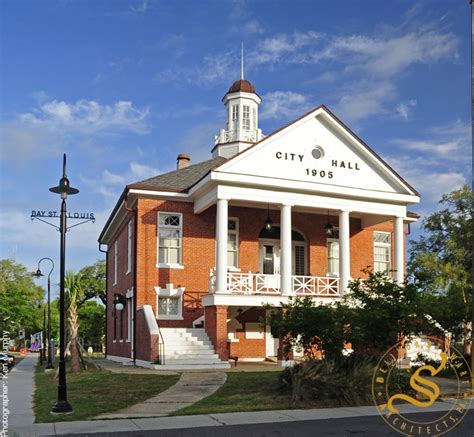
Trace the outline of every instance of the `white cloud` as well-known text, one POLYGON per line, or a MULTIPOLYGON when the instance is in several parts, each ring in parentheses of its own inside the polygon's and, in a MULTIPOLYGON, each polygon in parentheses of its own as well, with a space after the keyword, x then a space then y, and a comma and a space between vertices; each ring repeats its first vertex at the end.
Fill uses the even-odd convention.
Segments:
POLYGON ((267 119, 279 119, 283 117, 290 117, 295 115, 304 113, 308 106, 307 98, 304 95, 289 91, 277 91, 266 94, 262 99, 262 110, 260 114, 260 119, 264 120, 267 119))
POLYGON ((400 118, 405 121, 409 120, 413 108, 417 105, 417 101, 413 99, 410 99, 409 101, 403 102, 398 103, 395 109, 395 111, 399 118, 400 118))
POLYGON ((384 107, 384 102, 392 98, 395 93, 395 88, 393 84, 387 81, 373 82, 362 81, 358 84, 350 87, 342 87, 339 100, 335 107, 336 113, 343 119, 351 122, 360 120, 376 114, 382 114, 388 112, 384 107))
POLYGON ((141 135, 148 133, 149 129, 148 123, 149 113, 148 108, 136 108, 131 101, 119 101, 111 105, 103 104, 96 101, 83 99, 72 103, 59 100, 48 100, 29 112, 21 113, 14 118, 3 122, 0 131, 2 158, 18 162, 28 159, 32 160, 40 156, 45 157, 55 154, 73 144, 85 147, 89 144, 91 138, 96 138, 100 135, 115 135, 121 133, 131 133, 141 135))
POLYGON ((134 6, 130 6, 130 10, 133 12, 138 13, 145 13, 148 9, 148 0, 142 0, 142 1, 134 6))
POLYGON ((435 168, 431 165, 422 157, 396 157, 392 156, 385 159, 398 171, 422 196, 422 207, 425 211, 430 212, 434 210, 442 195, 460 187, 466 182, 466 177, 463 172, 450 169, 435 168))
POLYGON ((146 165, 132 160, 129 164, 127 169, 121 174, 115 173, 107 169, 103 170, 99 178, 91 178, 80 176, 81 182, 89 187, 94 191, 104 197, 106 201, 112 202, 116 200, 120 193, 128 184, 134 183, 163 173, 168 169, 163 170, 146 165))
POLYGON ((145 165, 139 163, 133 160, 130 164, 130 170, 131 178, 134 179, 140 179, 140 180, 155 176, 159 174, 160 174, 159 170, 155 168, 145 165))
POLYGON ((124 185, 125 183, 125 179, 123 176, 115 174, 106 169, 102 171, 102 178, 105 184, 110 185, 116 185, 116 184, 120 185, 124 185))
POLYGON ((91 133, 116 131, 117 130, 125 130, 140 134, 148 133, 148 128, 146 121, 150 111, 147 108, 143 109, 136 109, 131 101, 119 101, 112 105, 104 105, 92 100, 86 100, 82 99, 74 103, 70 103, 54 100, 46 102, 32 112, 19 114, 18 121, 27 125, 40 126, 54 131, 67 129, 67 131, 91 133))
POLYGON ((470 124, 458 119, 453 122, 433 128, 421 138, 396 138, 390 142, 404 149, 426 155, 431 163, 433 158, 438 159, 443 159, 442 163, 461 163, 468 164, 467 158, 470 154, 471 130, 470 124))
POLYGON ((470 173, 471 158, 470 129, 469 123, 459 120, 454 121, 431 129, 418 138, 411 138, 395 139, 390 142, 397 145, 400 152, 398 156, 388 156, 387 160, 403 177, 419 191, 422 196, 421 208, 423 213, 429 213, 435 210, 442 194, 448 193, 467 182, 467 177, 470 173), (407 154, 402 154, 405 149, 407 154))

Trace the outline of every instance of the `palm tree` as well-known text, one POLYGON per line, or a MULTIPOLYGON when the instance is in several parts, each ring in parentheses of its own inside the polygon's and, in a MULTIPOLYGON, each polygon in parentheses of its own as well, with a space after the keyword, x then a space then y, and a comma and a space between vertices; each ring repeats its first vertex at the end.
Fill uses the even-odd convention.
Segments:
POLYGON ((67 289, 65 296, 66 300, 67 315, 70 344, 71 362, 71 369, 72 373, 77 373, 81 371, 81 362, 82 360, 80 354, 78 338, 78 303, 82 302, 84 295, 84 289, 81 280, 81 273, 67 272, 65 280, 66 289, 67 289))

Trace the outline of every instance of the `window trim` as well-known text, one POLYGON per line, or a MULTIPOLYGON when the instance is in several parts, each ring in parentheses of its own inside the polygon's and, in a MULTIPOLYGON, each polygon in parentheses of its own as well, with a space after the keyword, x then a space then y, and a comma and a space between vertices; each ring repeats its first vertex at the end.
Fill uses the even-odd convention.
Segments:
POLYGON ((392 270, 392 236, 391 232, 383 231, 378 231, 374 230, 373 233, 373 263, 374 273, 379 272, 384 272, 390 275, 390 273, 392 270), (381 247, 388 248, 388 254, 389 258, 388 263, 388 269, 382 271, 376 270, 375 263, 376 265, 376 256, 375 251, 376 247, 381 247), (385 234, 389 235, 390 239, 390 243, 386 243, 378 242, 375 241, 375 235, 378 234, 385 234))
POLYGON ((181 287, 173 288, 173 284, 167 284, 167 288, 155 287, 156 297, 156 309, 155 318, 158 320, 183 320, 183 309, 184 299, 183 299, 185 288, 181 287), (159 315, 159 298, 173 298, 178 300, 178 315, 159 315))
POLYGON ((114 245, 114 275, 113 286, 116 286, 118 281, 118 240, 115 240, 114 245))
POLYGON ((251 114, 250 105, 243 105, 242 108, 242 128, 246 130, 250 130, 251 128, 251 114))
MULTIPOLYGON (((227 229, 228 240, 229 242, 229 234, 235 234, 236 236, 236 251, 235 249, 236 257, 236 265, 234 266, 227 265, 228 270, 235 271, 240 271, 240 237, 239 218, 237 217, 228 217, 228 222, 232 220, 236 222, 236 228, 235 230, 231 230, 227 229)), ((227 259, 228 261, 229 248, 227 248, 227 259)))
POLYGON ((327 271, 326 275, 329 277, 339 277, 340 275, 340 239, 338 238, 327 238, 327 254, 326 258, 327 264, 327 271), (337 243, 339 246, 339 257, 337 258, 338 262, 338 268, 339 272, 331 272, 329 268, 330 266, 330 262, 329 249, 330 243, 337 243))
POLYGON ((183 213, 178 212, 164 211, 158 211, 157 216, 157 240, 156 263, 156 268, 180 269, 184 269, 183 260, 183 213), (159 236, 160 228, 173 229, 179 229, 174 226, 160 225, 160 214, 172 215, 176 215, 180 216, 179 234, 180 236, 179 257, 180 263, 159 263, 159 257, 160 245, 159 236))
POLYGON ((128 223, 127 228, 127 268, 126 275, 130 273, 131 273, 131 268, 132 260, 131 262, 132 254, 132 221, 131 219, 128 223))

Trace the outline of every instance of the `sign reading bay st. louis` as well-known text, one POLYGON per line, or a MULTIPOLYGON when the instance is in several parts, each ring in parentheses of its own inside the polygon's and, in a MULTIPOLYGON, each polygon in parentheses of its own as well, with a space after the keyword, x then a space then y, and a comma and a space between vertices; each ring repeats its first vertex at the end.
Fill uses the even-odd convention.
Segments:
MULTIPOLYGON (((54 224, 47 221, 46 219, 60 218, 61 213, 57 211, 36 210, 32 210, 30 216, 31 220, 37 219, 58 229, 59 231, 59 227, 54 224)), ((73 227, 77 226, 84 223, 90 222, 95 223, 95 217, 94 213, 90 212, 66 212, 66 219, 71 219, 82 220, 81 222, 74 225, 67 227, 68 230, 73 227)))
POLYGON ((372 383, 372 394, 375 405, 385 422, 394 430, 405 436, 438 436, 449 433, 463 420, 469 410, 471 402, 470 395, 471 371, 462 354, 451 345, 442 345, 442 340, 434 337, 421 337, 410 342, 404 340, 391 347, 381 358, 375 370, 372 383), (410 393, 399 393, 410 373, 410 366, 404 369, 401 365, 404 356, 410 347, 417 348, 419 343, 424 343, 426 355, 420 352, 417 356, 416 369, 409 378, 410 393), (453 388, 446 389, 440 386, 441 380, 438 376, 449 376, 455 383, 453 388), (442 399, 451 405, 448 411, 444 408, 438 411, 433 403, 442 399), (431 412, 430 418, 418 419, 413 413, 422 413, 431 412), (443 352, 443 346, 447 346, 443 352))

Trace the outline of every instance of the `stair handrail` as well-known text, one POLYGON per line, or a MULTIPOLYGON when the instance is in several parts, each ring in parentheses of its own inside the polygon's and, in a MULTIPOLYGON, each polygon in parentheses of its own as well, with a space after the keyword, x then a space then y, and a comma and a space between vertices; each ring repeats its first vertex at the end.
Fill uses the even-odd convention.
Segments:
POLYGON ((158 354, 160 366, 165 364, 165 344, 164 340, 159 324, 157 324, 158 328, 158 354), (161 343, 160 341, 161 338, 161 343))

